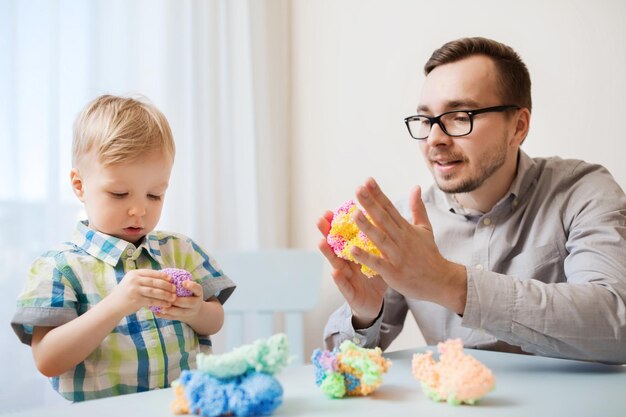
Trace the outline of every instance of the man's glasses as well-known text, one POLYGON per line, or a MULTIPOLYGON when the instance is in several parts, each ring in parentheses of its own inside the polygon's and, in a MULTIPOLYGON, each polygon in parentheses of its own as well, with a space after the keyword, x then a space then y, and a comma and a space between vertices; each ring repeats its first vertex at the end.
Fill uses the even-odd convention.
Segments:
POLYGON ((433 117, 422 115, 417 115, 408 117, 404 120, 410 134, 414 139, 421 140, 427 139, 434 124, 438 124, 443 132, 450 137, 458 137, 467 135, 471 133, 473 129, 474 116, 481 113, 498 112, 502 112, 511 109, 518 109, 521 107, 514 105, 503 105, 473 110, 456 110, 443 113, 438 116, 433 117))

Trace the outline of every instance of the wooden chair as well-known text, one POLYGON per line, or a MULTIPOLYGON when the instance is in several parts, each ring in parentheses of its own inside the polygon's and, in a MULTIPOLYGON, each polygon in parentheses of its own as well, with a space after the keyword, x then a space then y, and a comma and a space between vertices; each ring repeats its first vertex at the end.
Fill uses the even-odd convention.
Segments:
POLYGON ((281 249, 279 250, 264 250, 245 252, 228 252, 216 253, 215 257, 225 274, 237 284, 236 290, 224 306, 225 314, 226 347, 228 351, 242 344, 249 343, 259 338, 266 338, 279 331, 286 333, 289 341, 291 354, 295 356, 293 364, 304 364, 304 346, 303 313, 312 309, 319 303, 323 265, 322 255, 316 251, 281 249), (280 315, 285 319, 280 330, 280 315))

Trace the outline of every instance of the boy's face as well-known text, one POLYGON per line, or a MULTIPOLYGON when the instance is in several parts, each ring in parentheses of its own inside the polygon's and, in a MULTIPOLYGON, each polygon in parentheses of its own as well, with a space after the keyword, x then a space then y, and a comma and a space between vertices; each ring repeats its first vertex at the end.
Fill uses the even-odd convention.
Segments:
POLYGON ((155 228, 160 218, 163 203, 171 172, 173 162, 171 158, 160 152, 151 152, 137 160, 106 166, 99 163, 94 155, 88 155, 83 158, 78 168, 73 168, 70 175, 74 192, 84 204, 90 226, 100 232, 117 237, 137 245, 144 236, 155 228))

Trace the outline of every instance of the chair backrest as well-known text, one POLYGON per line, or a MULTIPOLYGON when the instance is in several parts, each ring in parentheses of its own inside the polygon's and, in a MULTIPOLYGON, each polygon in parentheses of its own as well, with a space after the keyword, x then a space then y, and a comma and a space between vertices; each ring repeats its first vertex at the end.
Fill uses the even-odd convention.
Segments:
POLYGON ((236 283, 237 288, 224 306, 225 314, 226 346, 228 351, 242 344, 251 342, 259 338, 266 338, 277 332, 276 321, 280 326, 280 314, 276 317, 275 313, 282 313, 284 320, 282 329, 288 336, 291 354, 296 356, 292 363, 299 364, 304 363, 304 346, 303 313, 316 307, 320 298, 323 261, 321 254, 315 251, 288 249, 264 250, 245 252, 228 252, 216 253, 215 257, 225 274, 236 283))

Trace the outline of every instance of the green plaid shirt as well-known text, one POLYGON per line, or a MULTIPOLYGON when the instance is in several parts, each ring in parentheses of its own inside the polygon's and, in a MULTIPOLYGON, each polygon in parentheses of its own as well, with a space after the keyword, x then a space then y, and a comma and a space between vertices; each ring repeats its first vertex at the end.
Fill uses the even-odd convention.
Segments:
MULTIPOLYGON (((148 234, 137 248, 132 243, 92 230, 86 222, 79 222, 71 241, 45 253, 33 263, 29 271, 25 289, 18 298, 17 309, 11 325, 22 342, 30 345, 33 326, 60 326, 79 316, 112 292, 128 271, 136 269, 159 269, 170 267, 185 269, 203 286, 205 300, 214 295, 224 304, 236 286, 220 269, 215 261, 190 239, 185 236, 155 231, 148 234)), ((157 318, 148 308, 143 308, 135 313, 125 317, 91 355, 73 369, 51 380, 54 389, 70 401, 79 401, 166 387, 184 370, 195 367, 196 354, 200 352, 211 353, 211 338, 198 336, 191 327, 184 323, 157 318)))

